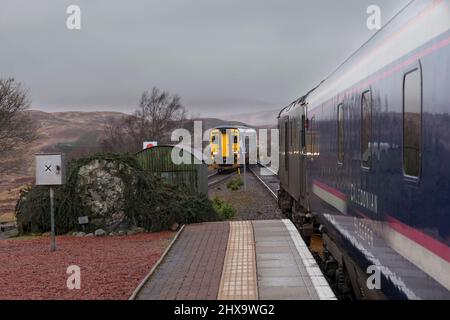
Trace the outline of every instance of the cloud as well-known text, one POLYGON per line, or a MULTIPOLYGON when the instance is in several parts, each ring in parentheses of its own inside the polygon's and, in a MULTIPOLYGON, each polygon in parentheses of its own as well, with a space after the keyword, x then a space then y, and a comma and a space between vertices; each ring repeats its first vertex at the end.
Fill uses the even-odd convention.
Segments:
MULTIPOLYGON (((241 113, 269 109, 286 104, 315 85, 374 33, 366 28, 366 8, 373 3, 367 0, 316 1, 294 0, 194 0, 138 0, 125 2, 120 0, 34 1, 3 1, 0 16, 1 62, 0 77, 14 77, 29 89, 33 105, 47 111, 78 110, 116 110, 130 112, 135 108, 143 91, 154 86, 180 95, 190 112, 207 116, 229 112, 241 113), (66 27, 66 7, 76 2, 82 9, 82 31, 69 31, 66 27)), ((384 22, 409 1, 379 0, 384 22)))

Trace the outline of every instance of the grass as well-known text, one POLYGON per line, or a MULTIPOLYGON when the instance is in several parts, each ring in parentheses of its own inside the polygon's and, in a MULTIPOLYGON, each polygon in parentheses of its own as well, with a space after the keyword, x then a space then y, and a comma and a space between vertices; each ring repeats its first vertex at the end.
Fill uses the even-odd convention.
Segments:
POLYGON ((213 202, 213 207, 214 209, 222 220, 228 220, 232 219, 235 215, 236 213, 236 209, 229 204, 227 203, 219 197, 214 197, 213 202))
POLYGON ((241 178, 237 178, 232 180, 227 184, 227 188, 233 191, 236 191, 240 189, 240 187, 244 185, 244 184, 241 178))

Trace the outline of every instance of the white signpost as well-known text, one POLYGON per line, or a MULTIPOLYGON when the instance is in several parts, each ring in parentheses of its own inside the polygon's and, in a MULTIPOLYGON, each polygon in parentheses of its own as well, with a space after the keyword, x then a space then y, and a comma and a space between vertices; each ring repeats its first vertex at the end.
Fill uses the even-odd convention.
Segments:
POLYGON ((87 216, 80 216, 79 218, 78 216, 78 221, 79 225, 81 225, 83 229, 83 231, 85 231, 85 227, 89 222, 89 217, 87 216))
POLYGON ((56 249, 55 229, 54 206, 54 186, 61 185, 65 184, 65 176, 63 158, 62 154, 36 154, 36 186, 49 186, 50 200, 50 207, 51 229, 51 251, 55 251, 56 249))

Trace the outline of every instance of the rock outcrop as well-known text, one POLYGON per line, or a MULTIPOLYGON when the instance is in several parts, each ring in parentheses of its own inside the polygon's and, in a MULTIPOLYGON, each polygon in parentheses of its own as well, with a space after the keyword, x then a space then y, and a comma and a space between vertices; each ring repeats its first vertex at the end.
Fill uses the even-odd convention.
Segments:
POLYGON ((81 167, 78 172, 79 178, 77 182, 76 189, 81 198, 83 205, 90 210, 89 220, 89 224, 99 228, 111 231, 121 225, 124 221, 126 217, 125 211, 125 190, 126 186, 125 179, 133 179, 133 169, 121 163, 104 160, 93 160, 93 161, 81 167))

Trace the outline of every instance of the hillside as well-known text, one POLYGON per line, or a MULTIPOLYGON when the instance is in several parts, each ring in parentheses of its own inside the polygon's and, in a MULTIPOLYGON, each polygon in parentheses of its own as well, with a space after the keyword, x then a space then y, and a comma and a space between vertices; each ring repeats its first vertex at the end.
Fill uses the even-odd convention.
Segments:
MULTIPOLYGON (((98 147, 100 139, 104 133, 104 126, 109 118, 119 119, 127 115, 123 113, 113 112, 59 112, 51 113, 35 110, 30 110, 29 112, 34 122, 37 124, 39 137, 36 141, 32 143, 26 152, 22 170, 13 175, 5 176, 0 177, 0 223, 10 221, 14 219, 13 211, 20 192, 24 185, 34 183, 34 154, 44 152, 62 152, 65 146, 90 147, 94 148, 98 147)), ((247 126, 247 124, 237 121, 229 121, 213 118, 207 118, 203 119, 195 119, 203 121, 203 131, 219 125, 229 124, 247 126)))
POLYGON ((249 124, 242 122, 238 121, 226 120, 215 118, 197 118, 199 119, 194 119, 194 121, 202 121, 202 124, 203 130, 207 130, 216 127, 224 125, 246 126, 249 126, 249 124))
POLYGON ((259 111, 250 113, 234 114, 222 117, 226 120, 231 121, 241 121, 245 118, 245 122, 252 126, 258 127, 262 127, 271 128, 275 127, 277 123, 277 118, 281 109, 263 111, 259 111))
POLYGON ((38 129, 39 138, 31 144, 25 154, 22 169, 14 175, 0 176, 0 223, 13 220, 13 214, 16 201, 19 195, 20 190, 23 186, 34 182, 34 154, 42 152, 47 152, 62 151, 57 148, 58 144, 75 143, 83 143, 83 140, 92 145, 98 142, 103 133, 105 123, 108 118, 119 118, 125 115, 121 113, 111 112, 66 112, 50 113, 34 110, 30 110, 29 112, 38 129))

